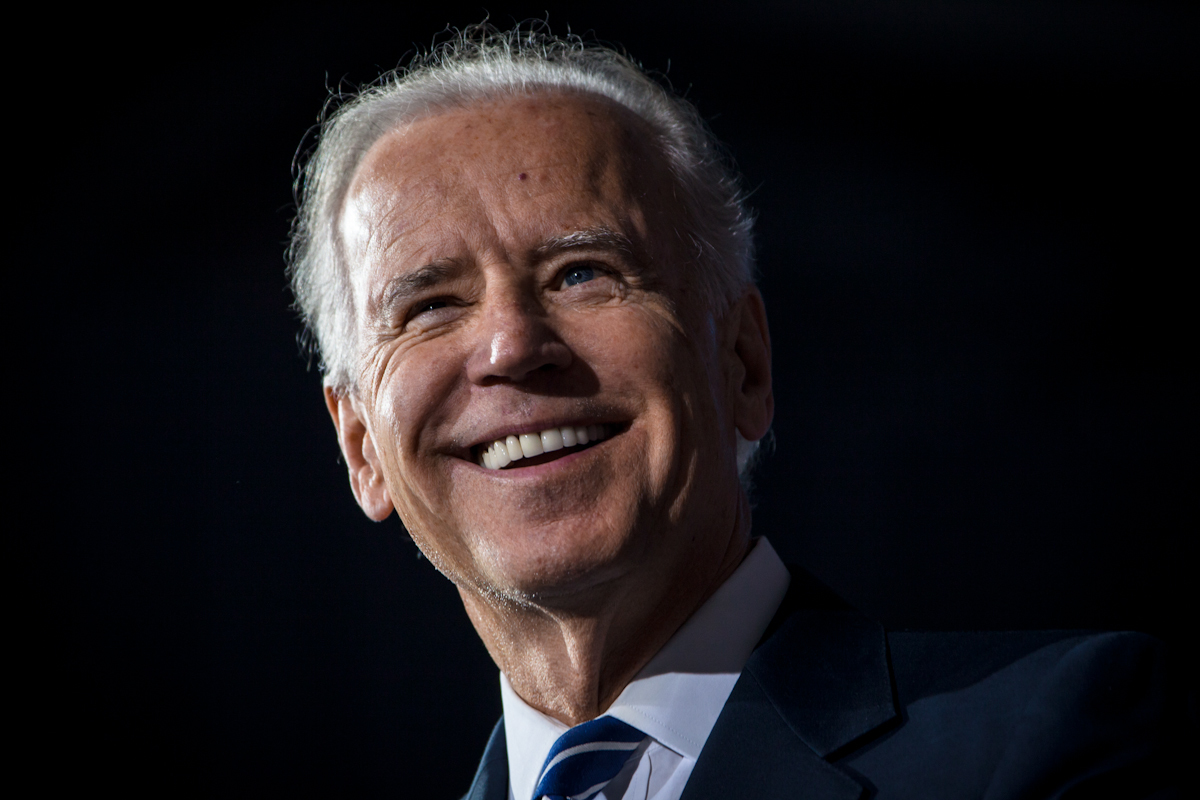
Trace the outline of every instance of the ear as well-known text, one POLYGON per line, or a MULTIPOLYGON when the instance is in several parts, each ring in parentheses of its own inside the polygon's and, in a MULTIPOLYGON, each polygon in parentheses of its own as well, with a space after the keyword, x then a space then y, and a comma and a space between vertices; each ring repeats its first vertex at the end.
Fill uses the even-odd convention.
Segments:
POLYGON ((326 386, 324 390, 326 405, 336 429, 339 443, 348 469, 351 488, 357 502, 369 518, 377 522, 385 520, 394 509, 371 434, 365 422, 365 415, 352 393, 326 386))
POLYGON ((771 373, 771 352, 770 337, 764 303, 757 288, 752 287, 729 311, 731 362, 731 404, 737 429, 746 440, 757 441, 767 434, 773 418, 774 404, 771 373))

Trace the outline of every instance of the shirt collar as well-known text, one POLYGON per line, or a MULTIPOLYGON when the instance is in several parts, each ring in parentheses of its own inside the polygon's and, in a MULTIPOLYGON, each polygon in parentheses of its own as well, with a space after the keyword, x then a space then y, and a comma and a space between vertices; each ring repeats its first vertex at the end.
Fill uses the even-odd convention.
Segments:
MULTIPOLYGON (((786 593, 790 578, 788 570, 765 538, 757 538, 743 562, 717 591, 691 616, 620 694, 606 714, 627 722, 686 758, 696 760, 742 669, 786 593)), ((540 768, 555 741, 569 727, 527 705, 516 693, 502 672, 500 678, 511 787, 516 799, 531 797, 540 768)))

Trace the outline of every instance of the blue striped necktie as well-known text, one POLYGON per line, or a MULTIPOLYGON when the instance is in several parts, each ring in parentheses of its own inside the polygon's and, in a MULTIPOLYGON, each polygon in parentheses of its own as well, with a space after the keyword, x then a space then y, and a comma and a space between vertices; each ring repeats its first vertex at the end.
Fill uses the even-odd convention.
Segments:
POLYGON ((615 718, 604 716, 572 728, 560 736, 551 749, 541 771, 533 799, 545 797, 549 800, 588 800, 604 788, 619 772, 646 736, 643 732, 615 718))

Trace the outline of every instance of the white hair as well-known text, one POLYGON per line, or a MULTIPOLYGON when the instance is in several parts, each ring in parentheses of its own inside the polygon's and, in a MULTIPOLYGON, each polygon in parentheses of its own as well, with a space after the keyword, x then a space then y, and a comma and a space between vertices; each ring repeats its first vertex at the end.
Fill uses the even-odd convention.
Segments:
MULTIPOLYGON (((353 300, 338 222, 356 169, 371 147, 383 136, 401 126, 439 112, 482 101, 550 90, 584 92, 610 99, 636 114, 650 129, 676 183, 686 222, 681 245, 695 251, 696 282, 713 313, 723 313, 754 281, 753 217, 745 203, 737 172, 693 105, 660 85, 628 57, 610 48, 585 42, 576 36, 554 37, 540 25, 503 32, 485 24, 468 28, 357 93, 333 95, 320 121, 316 146, 296 178, 298 212, 291 231, 289 269, 296 306, 306 327, 301 341, 317 354, 326 385, 341 389, 354 386, 357 354, 353 300)), ((753 443, 739 443, 739 469, 750 459, 753 443)))

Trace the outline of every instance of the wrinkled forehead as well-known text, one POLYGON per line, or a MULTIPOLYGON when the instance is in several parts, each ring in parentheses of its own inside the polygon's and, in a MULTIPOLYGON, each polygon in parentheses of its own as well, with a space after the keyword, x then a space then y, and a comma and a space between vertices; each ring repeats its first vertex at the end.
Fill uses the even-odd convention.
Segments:
POLYGON ((430 225, 444 224, 447 212, 476 208, 492 219, 520 219, 532 224, 547 223, 547 215, 563 226, 596 213, 639 218, 641 228, 655 224, 649 217, 667 217, 673 206, 670 173, 654 134, 641 118, 609 99, 592 95, 555 91, 478 102, 433 114, 393 130, 378 140, 361 163, 352 182, 341 220, 343 238, 353 258, 353 250, 387 248, 430 225))

